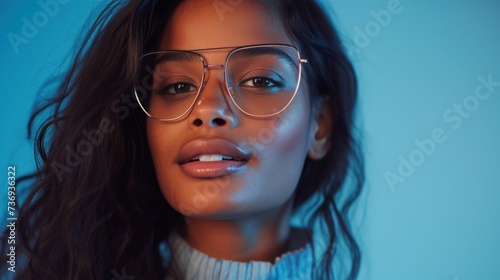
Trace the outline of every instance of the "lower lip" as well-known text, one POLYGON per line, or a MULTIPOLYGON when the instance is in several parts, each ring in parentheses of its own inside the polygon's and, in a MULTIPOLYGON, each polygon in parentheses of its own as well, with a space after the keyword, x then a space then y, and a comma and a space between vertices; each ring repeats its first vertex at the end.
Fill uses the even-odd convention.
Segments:
POLYGON ((181 169, 189 176, 199 178, 212 178, 224 176, 242 170, 246 164, 246 161, 228 161, 223 160, 219 161, 206 162, 196 161, 187 163, 180 165, 181 169))

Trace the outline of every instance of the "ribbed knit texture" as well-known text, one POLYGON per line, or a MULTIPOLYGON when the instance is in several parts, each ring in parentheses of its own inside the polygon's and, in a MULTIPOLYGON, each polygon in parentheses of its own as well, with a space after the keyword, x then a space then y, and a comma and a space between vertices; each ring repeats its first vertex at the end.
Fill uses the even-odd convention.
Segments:
POLYGON ((312 247, 308 244, 302 248, 294 251, 285 253, 281 257, 277 257, 274 264, 269 262, 261 261, 241 262, 217 259, 209 256, 193 248, 181 237, 177 234, 172 234, 169 240, 171 252, 171 256, 169 264, 169 274, 166 280, 196 280, 200 279, 207 280, 226 280, 267 279, 276 279, 305 280, 311 278, 311 267, 313 259, 312 247))

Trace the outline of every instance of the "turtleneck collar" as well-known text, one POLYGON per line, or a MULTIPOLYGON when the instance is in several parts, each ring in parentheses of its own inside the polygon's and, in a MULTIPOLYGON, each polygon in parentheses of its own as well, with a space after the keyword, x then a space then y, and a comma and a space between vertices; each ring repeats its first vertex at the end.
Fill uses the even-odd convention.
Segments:
POLYGON ((174 232, 169 238, 170 256, 169 267, 167 279, 174 279, 178 280, 187 279, 219 280, 224 279, 296 279, 310 279, 313 259, 313 252, 310 244, 305 244, 303 238, 292 233, 289 248, 291 250, 283 254, 275 259, 274 263, 261 261, 240 262, 213 258, 191 247, 178 233, 174 232))

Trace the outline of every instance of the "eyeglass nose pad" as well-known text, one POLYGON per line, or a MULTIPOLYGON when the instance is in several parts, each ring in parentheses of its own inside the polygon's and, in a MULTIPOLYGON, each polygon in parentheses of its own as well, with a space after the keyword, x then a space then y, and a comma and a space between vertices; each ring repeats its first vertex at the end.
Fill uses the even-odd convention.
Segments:
POLYGON ((232 90, 230 86, 227 82, 226 71, 227 70, 225 65, 221 64, 207 64, 204 68, 204 76, 201 87, 200 92, 200 96, 209 81, 210 75, 208 70, 212 68, 218 69, 222 70, 223 75, 221 79, 218 81, 222 81, 220 86, 223 92, 224 93, 228 93, 226 94, 232 95, 232 90))
POLYGON ((205 83, 208 79, 210 71, 207 70, 212 69, 216 70, 219 69, 223 71, 224 75, 225 75, 226 68, 225 65, 221 64, 206 64, 208 65, 204 66, 204 81, 205 83))

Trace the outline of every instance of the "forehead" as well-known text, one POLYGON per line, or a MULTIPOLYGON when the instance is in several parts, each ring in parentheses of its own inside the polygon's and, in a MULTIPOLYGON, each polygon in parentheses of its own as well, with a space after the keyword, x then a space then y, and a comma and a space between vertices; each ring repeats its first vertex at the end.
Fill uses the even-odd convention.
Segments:
POLYGON ((186 50, 248 45, 277 43, 288 44, 292 43, 287 34, 275 6, 267 1, 244 0, 234 1, 227 1, 189 0, 183 2, 176 10, 162 32, 158 49, 186 49, 186 50))

